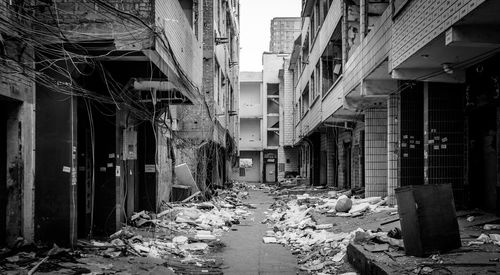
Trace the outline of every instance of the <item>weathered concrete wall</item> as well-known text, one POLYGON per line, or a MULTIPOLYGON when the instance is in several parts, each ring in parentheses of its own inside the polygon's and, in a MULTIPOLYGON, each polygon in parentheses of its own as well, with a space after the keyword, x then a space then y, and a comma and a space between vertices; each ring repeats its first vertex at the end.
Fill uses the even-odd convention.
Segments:
POLYGON ((6 178, 0 180, 0 184, 6 184, 6 224, 1 223, 7 228, 3 228, 6 233, 6 242, 11 245, 18 237, 22 237, 29 242, 33 241, 34 235, 33 213, 34 209, 33 192, 34 176, 34 108, 34 85, 31 61, 33 50, 21 40, 10 36, 9 40, 2 41, 2 48, 5 52, 8 60, 0 65, 0 103, 4 109, 5 117, 0 117, 4 121, 6 129, 6 149, 5 156, 6 164, 6 178), (27 63, 22 66, 17 62, 27 63))

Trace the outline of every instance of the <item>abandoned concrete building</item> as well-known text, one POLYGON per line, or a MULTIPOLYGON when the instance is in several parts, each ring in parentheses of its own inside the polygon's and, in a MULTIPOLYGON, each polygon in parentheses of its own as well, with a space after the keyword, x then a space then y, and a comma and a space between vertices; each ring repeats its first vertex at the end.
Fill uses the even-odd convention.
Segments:
POLYGON ((228 179, 236 156, 236 112, 238 91, 239 27, 239 4, 237 0, 211 1, 186 0, 102 1, 0 1, 0 243, 12 245, 21 238, 28 242, 36 241, 72 244, 80 237, 105 236, 116 231, 131 213, 141 210, 157 211, 161 204, 170 200, 176 165, 186 162, 199 186, 220 184, 228 179), (197 157, 186 158, 188 151, 197 157))
POLYGON ((491 26, 498 24, 499 2, 476 0, 454 1, 407 0, 403 1, 363 0, 357 1, 303 0, 302 5, 302 30, 290 55, 282 58, 282 65, 271 68, 282 80, 275 79, 273 85, 266 84, 263 76, 270 73, 266 62, 268 54, 264 53, 263 72, 255 74, 242 73, 240 96, 246 99, 250 94, 261 95, 261 99, 241 101, 240 133, 240 156, 243 160, 236 177, 253 181, 268 181, 268 166, 283 176, 298 174, 313 185, 324 185, 347 189, 356 188, 364 190, 366 196, 388 196, 391 203, 395 204, 394 189, 403 186, 442 183, 451 183, 457 208, 477 208, 500 213, 500 131, 498 34, 491 26), (265 151, 270 141, 265 129, 271 130, 265 111, 258 117, 245 117, 244 111, 253 102, 266 106, 265 97, 274 91, 280 96, 272 99, 279 102, 279 142, 274 143, 278 152, 271 162, 276 161, 276 167, 270 164, 265 151), (249 146, 251 125, 256 129, 263 129, 257 137, 258 146, 249 146), (247 166, 249 158, 253 159, 254 166, 247 166), (259 159, 258 150, 265 152, 259 159))
POLYGON ((383 256, 394 274, 423 274, 422 269, 440 267, 499 270, 500 235, 500 85, 500 0, 287 0, 294 15, 267 10, 254 0, 129 0, 0 0, 0 272, 45 272, 107 274, 139 266, 137 274, 163 274, 169 271, 184 274, 241 274, 246 272, 348 274, 355 269, 364 275, 383 256), (240 51, 258 48, 257 67, 241 68, 240 51), (425 250, 420 232, 429 233, 431 242, 450 241, 450 247, 425 250), (240 40, 241 29, 255 31, 255 39, 240 40), (255 15, 244 19, 239 5, 244 2, 255 15), (258 45, 254 40, 267 38, 257 26, 264 24, 271 38, 258 45), (454 228, 440 230, 442 219, 454 228), (413 196, 421 188, 420 198, 413 196))

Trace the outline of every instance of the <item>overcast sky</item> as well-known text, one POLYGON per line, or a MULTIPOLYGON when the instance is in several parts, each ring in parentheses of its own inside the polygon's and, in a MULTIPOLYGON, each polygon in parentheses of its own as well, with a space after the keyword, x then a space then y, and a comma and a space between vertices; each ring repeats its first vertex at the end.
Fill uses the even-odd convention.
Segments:
POLYGON ((300 17, 301 0, 240 0, 240 11, 241 15, 240 22, 240 34, 241 38, 240 43, 241 50, 240 55, 240 71, 262 71, 262 52, 269 51, 270 31, 270 22, 273 17, 300 17))

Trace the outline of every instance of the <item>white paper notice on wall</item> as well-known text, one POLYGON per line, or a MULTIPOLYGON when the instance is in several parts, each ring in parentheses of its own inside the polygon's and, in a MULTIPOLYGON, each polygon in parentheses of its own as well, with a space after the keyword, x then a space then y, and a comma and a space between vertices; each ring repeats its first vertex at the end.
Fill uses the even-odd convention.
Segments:
POLYGON ((148 165, 149 164, 145 165, 145 173, 155 173, 156 171, 156 165, 154 164, 150 164, 148 165))
POLYGON ((67 166, 63 166, 62 172, 63 171, 65 173, 70 173, 71 172, 71 168, 67 166))
POLYGON ((99 168, 100 172, 106 172, 106 167, 101 167, 99 168))
POLYGON ((113 163, 107 163, 107 166, 108 168, 112 168, 113 167, 113 163))
POLYGON ((115 169, 115 175, 116 177, 120 177, 121 173, 120 166, 116 166, 115 169))
POLYGON ((447 145, 446 144, 442 144, 441 147, 443 149, 447 149, 447 145))
POLYGON ((114 153, 110 153, 109 155, 108 153, 108 158, 115 158, 115 154, 114 153))

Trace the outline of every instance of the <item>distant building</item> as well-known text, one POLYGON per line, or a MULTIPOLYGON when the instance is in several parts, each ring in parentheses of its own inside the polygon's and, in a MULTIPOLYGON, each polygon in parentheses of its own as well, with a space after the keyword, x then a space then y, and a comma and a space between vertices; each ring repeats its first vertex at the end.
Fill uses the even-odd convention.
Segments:
POLYGON ((263 62, 263 72, 240 72, 240 104, 239 108, 240 112, 239 169, 232 178, 249 182, 264 182, 271 183, 283 179, 286 174, 298 174, 298 151, 292 147, 293 127, 293 74, 288 70, 290 54, 264 53, 262 58, 263 62))
POLYGON ((270 52, 275 53, 291 53, 293 50, 293 45, 296 38, 300 35, 301 29, 301 17, 278 17, 272 19, 270 29, 271 31, 270 52))

